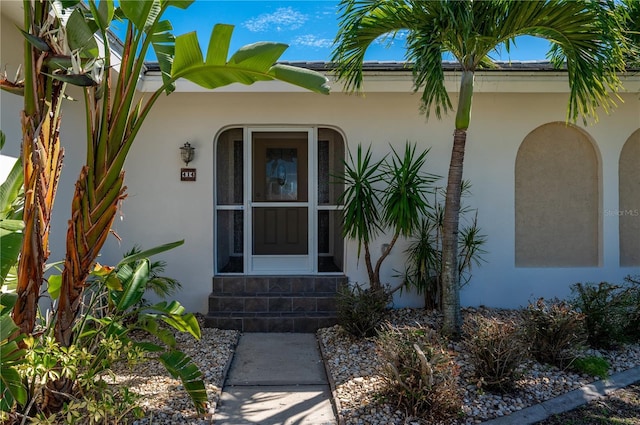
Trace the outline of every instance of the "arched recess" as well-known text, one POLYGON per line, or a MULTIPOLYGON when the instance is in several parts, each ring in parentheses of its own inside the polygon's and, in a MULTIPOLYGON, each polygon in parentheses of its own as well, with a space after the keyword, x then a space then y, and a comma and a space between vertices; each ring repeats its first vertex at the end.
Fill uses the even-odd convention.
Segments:
POLYGON ((342 273, 344 269, 344 246, 339 199, 344 187, 333 182, 332 175, 342 173, 346 149, 345 139, 340 131, 334 128, 311 126, 254 126, 247 125, 226 128, 217 135, 215 143, 215 274, 237 273, 264 275, 342 273))
POLYGON ((515 169, 515 262, 517 267, 587 267, 600 265, 600 204, 600 181, 601 177, 599 155, 589 136, 577 127, 563 123, 549 123, 536 128, 525 137, 518 151, 515 169))
POLYGON ((628 138, 621 152, 619 160, 619 209, 618 213, 619 221, 620 251, 620 265, 625 267, 640 266, 640 128, 628 138))

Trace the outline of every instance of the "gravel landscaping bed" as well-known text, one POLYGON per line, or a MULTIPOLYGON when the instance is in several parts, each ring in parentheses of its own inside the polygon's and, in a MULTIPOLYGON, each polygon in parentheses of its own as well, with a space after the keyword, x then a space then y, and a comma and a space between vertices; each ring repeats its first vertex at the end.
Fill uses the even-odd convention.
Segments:
MULTIPOLYGON (((385 402, 382 396, 384 382, 381 372, 382 364, 373 339, 356 340, 337 326, 318 330, 318 336, 325 358, 328 373, 333 381, 340 415, 346 424, 397 424, 420 423, 406 417, 404 412, 385 402)), ((516 383, 516 390, 511 394, 490 394, 477 386, 477 378, 473 378, 473 369, 461 344, 453 343, 448 345, 460 370, 459 378, 462 389, 464 418, 453 420, 451 424, 472 424, 505 415, 578 388, 598 379, 587 375, 582 375, 530 361, 520 366, 521 377, 516 383)), ((607 359, 611 366, 610 373, 619 372, 640 365, 640 344, 635 344, 618 351, 598 351, 590 350, 588 354, 601 356, 607 359)), ((389 320, 393 325, 406 326, 418 324, 438 329, 441 318, 438 314, 426 312, 421 309, 400 309, 391 312, 389 320)), ((463 309, 463 317, 481 315, 515 319, 518 313, 512 310, 481 309, 463 309)))
POLYGON ((113 384, 128 387, 131 392, 141 395, 140 404, 145 412, 145 418, 137 420, 129 419, 129 423, 136 425, 161 424, 178 424, 201 425, 212 423, 212 417, 221 392, 223 383, 239 337, 239 332, 235 331, 201 327, 202 335, 201 340, 195 340, 191 335, 181 334, 176 335, 177 347, 191 357, 203 373, 209 402, 209 413, 204 417, 197 417, 194 407, 180 381, 171 377, 163 366, 157 362, 150 362, 136 366, 132 369, 125 368, 115 371, 114 379, 107 381, 113 384))

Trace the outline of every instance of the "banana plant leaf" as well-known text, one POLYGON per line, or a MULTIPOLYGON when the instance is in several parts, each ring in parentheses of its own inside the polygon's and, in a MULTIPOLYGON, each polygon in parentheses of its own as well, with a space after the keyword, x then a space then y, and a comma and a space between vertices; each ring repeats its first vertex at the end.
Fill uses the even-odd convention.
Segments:
MULTIPOLYGON (((4 284, 7 275, 11 269, 17 262, 22 244, 24 223, 22 222, 21 203, 23 180, 23 175, 21 161, 17 160, 6 179, 0 186, 0 248, 0 284, 4 284)), ((4 139, 4 135, 0 133, 0 138, 4 139)))
POLYGON ((202 373, 194 363, 191 358, 182 352, 178 351, 163 353, 159 358, 160 362, 164 365, 168 372, 175 378, 180 379, 185 389, 191 398, 198 413, 203 415, 206 411, 208 400, 205 386, 202 377, 202 373))
POLYGON ((24 361, 25 351, 19 348, 17 343, 21 337, 15 334, 19 330, 9 314, 15 300, 13 298, 13 303, 3 294, 2 300, 3 304, 8 301, 9 306, 2 306, 2 313, 0 316, 0 359, 3 359, 0 363, 0 410, 6 412, 10 411, 16 402, 23 405, 27 402, 27 391, 16 368, 17 365, 24 361))
POLYGON ((235 83, 250 85, 258 81, 281 80, 318 93, 329 94, 328 79, 320 73, 295 67, 275 64, 288 46, 282 43, 262 42, 252 44, 242 47, 227 60, 228 49, 233 29, 232 25, 218 24, 213 28, 209 42, 209 47, 205 61, 196 33, 192 32, 176 37, 175 50, 175 56, 171 73, 172 79, 184 78, 208 89, 213 89, 235 83))

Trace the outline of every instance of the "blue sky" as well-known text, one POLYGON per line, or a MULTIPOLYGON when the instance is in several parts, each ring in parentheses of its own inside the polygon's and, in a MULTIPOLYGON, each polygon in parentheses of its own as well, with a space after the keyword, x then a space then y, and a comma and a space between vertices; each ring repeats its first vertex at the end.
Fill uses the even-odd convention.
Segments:
MULTIPOLYGON (((255 1, 243 0, 197 0, 186 10, 170 8, 164 16, 172 22, 176 36, 191 31, 197 31, 202 47, 206 48, 211 29, 215 23, 223 23, 235 25, 231 48, 233 52, 243 45, 259 41, 270 41, 286 43, 290 46, 280 59, 288 61, 329 61, 331 54, 333 41, 337 32, 338 18, 338 0, 255 1)), ((500 60, 544 60, 549 45, 543 40, 528 37, 517 40, 517 49, 512 49, 510 56, 503 55, 493 58, 500 60)), ((390 46, 388 41, 382 41, 371 46, 365 59, 375 61, 404 61, 403 41, 397 38, 390 46)))

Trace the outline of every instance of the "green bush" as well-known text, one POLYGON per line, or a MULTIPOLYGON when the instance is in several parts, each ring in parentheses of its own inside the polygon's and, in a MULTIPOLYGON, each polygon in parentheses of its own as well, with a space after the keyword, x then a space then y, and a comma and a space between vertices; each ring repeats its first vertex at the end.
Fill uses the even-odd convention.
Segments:
POLYGON ((489 390, 502 392, 512 390, 517 376, 517 369, 528 356, 527 347, 523 340, 523 333, 520 326, 513 321, 506 321, 495 318, 489 318, 478 316, 465 322, 463 326, 464 344, 470 355, 470 360, 475 369, 475 374, 479 381, 479 385, 489 390))
POLYGON ((584 315, 578 312, 565 302, 559 301, 546 302, 542 297, 534 303, 530 303, 527 309, 523 311, 523 321, 527 339, 533 357, 541 363, 548 363, 563 368, 575 357, 576 350, 583 346, 585 341, 584 322, 584 315))
POLYGON ((628 277, 623 284, 617 285, 606 282, 602 282, 597 285, 590 283, 585 284, 577 283, 572 286, 573 297, 572 302, 575 307, 585 315, 585 323, 588 344, 592 347, 608 349, 613 348, 623 343, 640 340, 640 282, 634 278, 628 277))
POLYGON ((593 376, 597 376, 603 379, 607 377, 610 366, 609 362, 605 359, 600 357, 594 356, 590 356, 586 357, 580 357, 575 359, 571 364, 571 368, 577 372, 587 374, 593 376))
MULTIPOLYGON (((444 199, 447 191, 440 189, 434 191, 433 207, 421 219, 419 225, 412 235, 412 239, 406 252, 407 256, 406 268, 403 277, 405 287, 414 289, 425 297, 425 309, 442 309, 441 277, 442 263, 442 249, 444 229, 444 199)), ((473 265, 479 266, 485 260, 481 257, 487 252, 482 248, 486 242, 486 236, 480 233, 477 220, 477 210, 462 206, 460 210, 460 227, 458 237, 458 273, 461 288, 470 282, 473 265), (473 214, 472 218, 468 217, 469 212, 473 214)), ((468 181, 463 181, 462 188, 462 198, 469 194, 471 185, 468 181)))
MULTIPOLYGON (((82 298, 81 312, 74 322, 73 340, 66 348, 55 340, 52 322, 42 323, 42 334, 26 336, 23 340, 25 350, 19 358, 19 364, 13 368, 19 372, 18 382, 23 381, 26 396, 15 383, 16 375, 2 363, 2 382, 11 377, 11 395, 2 390, 4 403, 0 403, 3 411, 11 409, 9 413, 0 417, 23 417, 31 423, 121 423, 127 416, 140 417, 143 413, 139 405, 137 396, 125 388, 108 386, 106 380, 117 364, 132 364, 154 361, 159 362, 175 378, 181 380, 184 389, 190 397, 198 413, 205 413, 208 401, 202 374, 192 360, 180 351, 175 336, 176 332, 188 333, 199 340, 201 333, 197 319, 176 301, 163 301, 149 306, 141 302, 145 290, 157 276, 152 273, 149 257, 182 244, 180 241, 127 255, 115 268, 96 264, 82 298)), ((61 277, 53 274, 48 281, 49 295, 55 300, 59 298, 61 277)), ((10 332, 12 328, 5 329, 5 314, 11 304, 7 294, 2 294, 0 315, 4 332, 10 332)), ((3 335, 2 353, 15 351, 15 344, 7 346, 3 335)))
POLYGON ((431 423, 451 418, 461 413, 462 399, 457 383, 458 367, 447 350, 443 346, 434 330, 422 327, 407 327, 397 328, 386 324, 378 335, 379 352, 385 363, 383 375, 389 388, 389 397, 406 411, 408 415, 423 418, 431 423))
POLYGON ((359 284, 354 284, 350 286, 346 285, 340 288, 337 295, 337 314, 338 322, 346 331, 359 338, 375 336, 378 329, 387 313, 387 306, 391 300, 391 296, 385 289, 377 290, 373 290, 369 288, 363 289, 359 284))

